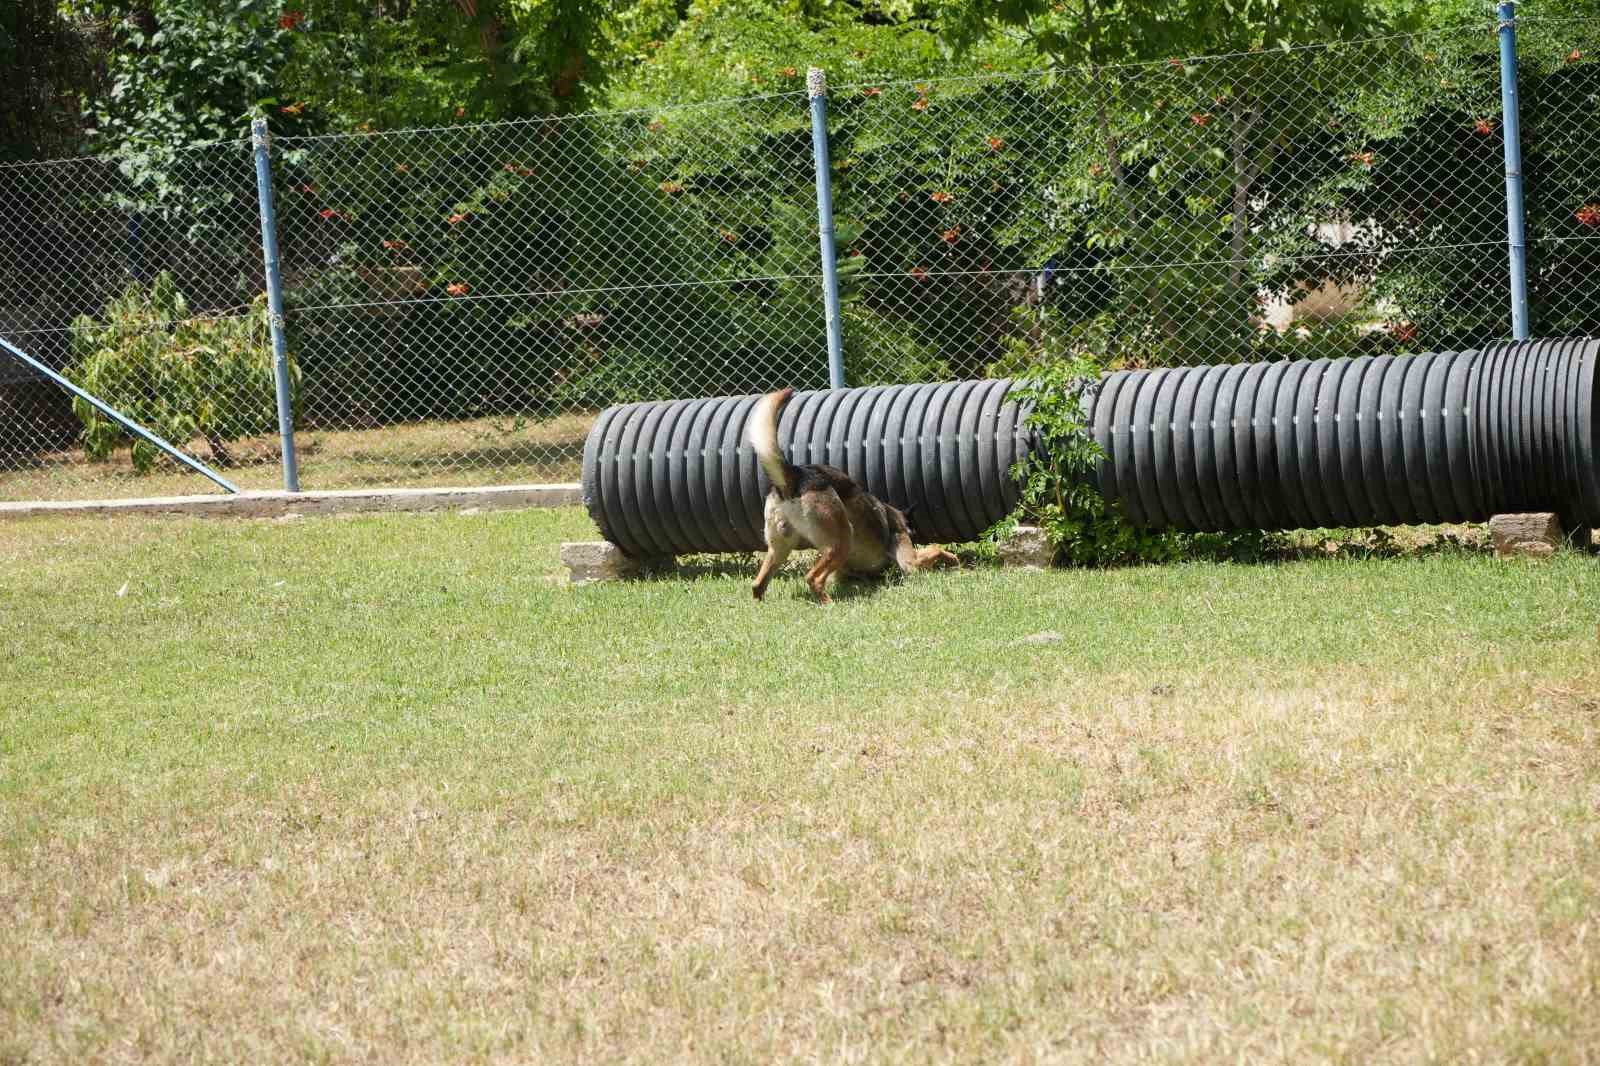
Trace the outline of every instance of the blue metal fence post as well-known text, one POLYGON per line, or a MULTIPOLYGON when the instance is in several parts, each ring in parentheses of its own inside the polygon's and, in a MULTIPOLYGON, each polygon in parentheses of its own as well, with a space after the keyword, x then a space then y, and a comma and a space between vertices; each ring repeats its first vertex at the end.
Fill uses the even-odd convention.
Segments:
POLYGON ((1507 200, 1507 221, 1513 340, 1525 340, 1530 336, 1526 265, 1527 257, 1518 95, 1515 29, 1515 2, 1506 0, 1498 5, 1498 22, 1503 114, 1503 137, 1507 200))
POLYGON ((273 362, 285 489, 291 492, 301 491, 293 435, 293 416, 287 356, 280 270, 270 158, 270 137, 265 118, 253 120, 251 128, 257 180, 273 362))
POLYGON ((831 180, 826 111, 826 83, 824 70, 811 67, 806 74, 811 116, 824 302, 826 319, 830 388, 841 388, 845 385, 842 349, 842 324, 840 313, 836 247, 832 207, 831 180))

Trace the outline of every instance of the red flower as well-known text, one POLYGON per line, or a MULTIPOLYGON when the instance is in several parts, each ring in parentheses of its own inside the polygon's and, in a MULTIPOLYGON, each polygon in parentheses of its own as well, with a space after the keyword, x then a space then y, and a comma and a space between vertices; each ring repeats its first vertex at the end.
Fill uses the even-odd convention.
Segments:
POLYGON ((343 220, 344 216, 340 212, 330 208, 324 208, 318 212, 319 216, 325 220, 343 220))
POLYGON ((395 169, 397 173, 409 173, 409 165, 403 163, 396 165, 395 169))
POLYGON ((940 204, 947 204, 953 201, 953 195, 946 191, 941 191, 930 192, 929 199, 940 204))
POLYGON ((449 225, 455 225, 465 221, 469 218, 469 213, 465 212, 461 212, 450 215, 447 221, 449 225))
POLYGON ((1190 116, 1191 120, 1195 126, 1203 128, 1209 124, 1212 120, 1212 116, 1208 113, 1192 113, 1190 116))
POLYGON ((1373 164, 1375 157, 1373 151, 1365 151, 1352 153, 1348 158, 1351 162, 1365 167, 1370 169, 1373 164))
POLYGON ((1002 138, 991 136, 986 139, 986 143, 989 149, 996 152, 1000 151, 1004 146, 1004 142, 1002 138))
POLYGON ((452 296, 462 296, 467 294, 470 290, 469 284, 463 282, 454 282, 446 286, 447 293, 452 296))
POLYGON ((281 29, 291 31, 295 29, 304 20, 305 16, 303 12, 296 10, 291 10, 283 13, 279 18, 278 23, 281 29))
POLYGON ((1181 59, 1175 57, 1170 59, 1166 62, 1168 66, 1175 69, 1181 69, 1185 66, 1181 59))
POLYGON ((1566 62, 1573 63, 1580 61, 1582 57, 1582 53, 1579 49, 1575 48, 1566 56, 1566 62))
POLYGON ((409 249, 409 244, 405 240, 399 239, 386 239, 382 241, 382 245, 385 249, 394 250, 404 250, 409 249))
POLYGON ((1488 119, 1477 119, 1473 128, 1475 133, 1486 136, 1494 133, 1494 125, 1488 119))
POLYGON ((961 233, 961 227, 958 225, 945 230, 941 232, 941 239, 946 243, 952 245, 958 241, 961 233))
POLYGON ((303 193, 314 193, 315 189, 314 185, 310 183, 302 183, 298 186, 298 190, 303 193))
POLYGON ((303 111, 305 106, 303 102, 297 102, 280 107, 280 111, 287 114, 298 115, 303 111))
POLYGON ((920 266, 916 266, 909 273, 912 278, 919 282, 923 281, 927 278, 928 274, 927 270, 920 266))
POLYGON ((1575 219, 1582 225, 1593 228, 1600 227, 1600 203, 1586 203, 1577 210, 1574 214, 1575 219))

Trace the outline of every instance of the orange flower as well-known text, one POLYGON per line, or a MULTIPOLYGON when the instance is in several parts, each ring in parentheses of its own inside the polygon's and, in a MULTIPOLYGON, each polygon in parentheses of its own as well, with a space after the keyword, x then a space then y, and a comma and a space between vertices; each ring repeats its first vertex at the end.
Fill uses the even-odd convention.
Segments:
POLYGON ((339 212, 330 208, 324 208, 318 212, 319 216, 325 220, 341 220, 345 217, 339 212))
POLYGON ((1166 62, 1168 66, 1175 69, 1182 69, 1184 66, 1183 60, 1175 57, 1170 59, 1166 62))
POLYGON ((929 194, 929 199, 942 205, 952 202, 954 198, 952 194, 946 191, 934 191, 929 194))
POLYGON ((1088 168, 1089 174, 1093 177, 1099 177, 1104 171, 1103 165, 1099 163, 1091 163, 1088 168))
POLYGON ((661 191, 669 195, 674 195, 681 194, 684 190, 684 186, 674 181, 663 181, 658 186, 661 191))
POLYGON ((405 250, 409 249, 409 245, 407 241, 400 239, 386 239, 382 241, 382 245, 385 249, 394 250, 405 250))
POLYGON ((873 98, 881 96, 882 92, 882 89, 877 87, 868 87, 862 90, 864 97, 873 98))
POLYGON ((911 106, 913 110, 920 112, 925 112, 929 105, 929 100, 924 96, 914 101, 911 106))
POLYGON ((1373 164, 1375 157, 1373 151, 1365 151, 1352 153, 1348 158, 1350 162, 1363 166, 1370 169, 1373 164))
POLYGON ((665 126, 664 120, 656 119, 647 124, 647 130, 653 133, 661 131, 665 126))
POLYGON ((305 106, 303 102, 297 102, 280 107, 280 111, 287 114, 298 115, 302 113, 305 106))
POLYGON ((455 225, 465 221, 469 218, 469 213, 464 212, 461 212, 450 215, 447 221, 449 225, 455 225))
POLYGON ((1004 146, 1004 142, 1002 138, 991 136, 986 139, 986 143, 990 151, 999 152, 1004 146))
POLYGON ((927 278, 928 274, 927 270, 920 266, 916 266, 909 273, 912 278, 919 282, 923 281, 927 278))
POLYGON ((454 114, 456 118, 461 118, 465 116, 465 109, 461 105, 455 108, 454 114))
POLYGON ((738 235, 732 231, 724 229, 719 231, 722 240, 730 244, 735 244, 739 239, 738 235))
POLYGON ((1582 57, 1582 53, 1578 48, 1573 48, 1566 58, 1566 62, 1573 63, 1580 61, 1582 57))
POLYGON ((961 233, 961 227, 957 225, 945 230, 941 232, 941 239, 946 243, 952 245, 958 241, 961 233))
POLYGON ((1195 126, 1203 128, 1209 124, 1212 120, 1212 116, 1208 113, 1192 113, 1190 116, 1191 120, 1195 126))
POLYGON ((447 293, 452 296, 462 296, 468 294, 470 290, 469 285, 464 282, 454 282, 446 286, 447 293))
POLYGON ((410 168, 408 164, 401 163, 396 165, 395 169, 397 173, 408 173, 410 168))
POLYGON ((1486 136, 1491 135, 1494 131, 1494 126, 1488 119, 1477 119, 1473 128, 1475 133, 1486 136))
POLYGON ((778 72, 780 76, 787 78, 793 78, 797 76, 797 68, 791 66, 783 68, 778 72))
POLYGON ((1574 214, 1575 219, 1582 225, 1593 228, 1600 227, 1600 203, 1586 203, 1577 210, 1574 214))

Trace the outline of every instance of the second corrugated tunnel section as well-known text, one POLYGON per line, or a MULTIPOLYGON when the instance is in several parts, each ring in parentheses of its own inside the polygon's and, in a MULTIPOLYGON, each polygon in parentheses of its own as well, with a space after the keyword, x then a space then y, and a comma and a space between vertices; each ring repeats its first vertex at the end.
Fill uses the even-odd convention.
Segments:
MULTIPOLYGON (((1107 375, 1085 394, 1086 420, 1105 455, 1090 479, 1142 527, 1192 530, 1282 529, 1483 520, 1502 511, 1556 511, 1571 526, 1600 526, 1600 479, 1596 470, 1596 362, 1600 341, 1581 339, 1509 343, 1461 352, 1121 371, 1107 375)), ((793 462, 838 465, 877 496, 911 510, 919 540, 970 541, 1011 511, 1020 492, 1009 471, 1037 443, 1009 378, 798 393, 783 410, 779 442, 793 462)), ((585 502, 605 537, 637 556, 760 550, 763 500, 769 486, 743 436, 756 396, 623 404, 603 411, 586 441, 582 476, 585 502)))

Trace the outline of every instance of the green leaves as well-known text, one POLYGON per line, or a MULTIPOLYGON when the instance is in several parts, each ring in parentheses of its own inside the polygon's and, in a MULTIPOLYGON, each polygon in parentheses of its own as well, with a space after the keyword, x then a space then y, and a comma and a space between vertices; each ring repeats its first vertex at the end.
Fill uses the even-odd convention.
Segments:
MULTIPOLYGON (((190 318, 188 302, 165 271, 146 289, 135 283, 109 302, 99 321, 84 315, 74 322, 72 336, 73 364, 66 373, 75 383, 180 448, 197 436, 205 438, 217 463, 229 462, 228 444, 241 438, 271 433, 277 422, 275 386, 270 345, 264 319, 264 301, 258 300, 253 314, 232 318, 190 318)), ((72 409, 84 426, 83 447, 90 460, 107 460, 126 440, 125 431, 79 398, 72 409)), ((147 473, 161 456, 158 450, 141 441, 134 443, 131 458, 137 471, 147 473)))

